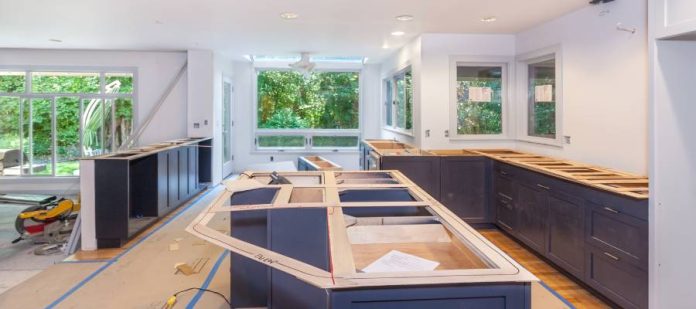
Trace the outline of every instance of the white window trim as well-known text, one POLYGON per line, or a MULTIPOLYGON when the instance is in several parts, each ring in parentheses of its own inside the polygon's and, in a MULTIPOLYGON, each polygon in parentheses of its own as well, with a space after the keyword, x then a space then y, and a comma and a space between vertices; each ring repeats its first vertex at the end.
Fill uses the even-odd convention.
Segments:
MULTIPOLYGON (((381 79, 381 108, 382 114, 381 116, 382 128, 387 131, 405 136, 414 137, 415 117, 415 88, 413 84, 413 71, 412 66, 409 62, 397 69, 392 71, 381 79), (412 94, 412 106, 411 110, 412 128, 408 129, 398 127, 396 123, 396 110, 394 106, 392 106, 392 125, 388 125, 386 122, 386 109, 384 105, 386 98, 386 87, 385 89, 386 82, 391 81, 398 75, 404 74, 410 70, 412 75, 412 89, 414 90, 412 94)), ((396 92, 395 85, 392 84, 392 103, 396 92)))
MULTIPOLYGON (((81 106, 83 100, 96 99, 100 99, 104 100, 122 98, 131 98, 133 110, 133 125, 132 129, 135 133, 139 127, 138 116, 139 80, 137 67, 99 66, 57 66, 35 65, 0 65, 0 71, 25 72, 25 91, 21 93, 8 93, 0 92, 0 95, 5 96, 17 97, 28 100, 37 99, 50 99, 54 101, 56 97, 75 97, 79 98, 81 106), (31 87, 31 77, 34 72, 98 73, 100 76, 100 92, 91 94, 83 93, 33 93, 31 87), (110 94, 105 93, 105 75, 112 73, 129 73, 133 75, 133 92, 129 94, 116 93, 110 94)), ((51 175, 23 175, 11 176, 1 175, 0 179, 16 179, 20 178, 43 179, 76 179, 80 176, 62 176, 56 175, 56 164, 52 164, 51 175)), ((52 147, 53 151, 52 158, 52 162, 57 162, 56 143, 56 124, 54 118, 52 121, 52 147)), ((55 101, 53 104, 52 116, 55 117, 55 101)), ((80 136, 80 146, 82 152, 82 136, 80 136)), ((114 142, 112 144, 112 151, 116 151, 114 142)), ((82 119, 80 119, 80 130, 82 130, 82 119)), ((82 113, 82 105, 79 112, 82 113)), ((21 158, 24 160, 22 152, 21 158)))
POLYGON ((258 73, 262 71, 272 70, 277 71, 293 71, 287 65, 283 66, 284 62, 263 63, 255 63, 252 79, 253 98, 252 121, 252 128, 253 136, 251 143, 252 154, 259 153, 335 153, 358 152, 358 149, 362 135, 363 117, 363 100, 364 78, 362 70, 362 65, 350 63, 333 63, 319 67, 314 69, 314 72, 357 72, 359 75, 359 93, 358 98, 359 102, 358 129, 264 129, 258 128, 258 73), (258 147, 258 136, 304 136, 305 140, 304 147, 258 147), (312 136, 356 136, 358 140, 355 147, 313 147, 312 136))
POLYGON ((525 142, 553 146, 563 148, 563 74, 562 49, 560 45, 554 46, 537 50, 517 56, 516 62, 517 70, 517 110, 519 111, 517 140, 525 142), (528 121, 529 117, 528 100, 528 65, 534 63, 550 59, 555 59, 556 66, 555 70, 556 78, 556 94, 556 116, 555 120, 556 130, 556 139, 533 136, 528 135, 528 121))
POLYGON ((513 85, 511 81, 511 76, 514 76, 514 58, 508 57, 481 57, 459 56, 450 56, 450 115, 449 124, 450 140, 510 140, 511 123, 510 108, 511 94, 514 93, 511 89, 513 85), (502 134, 457 134, 457 100, 456 96, 457 84, 457 67, 461 65, 468 66, 502 67, 502 113, 501 117, 502 125, 502 134))

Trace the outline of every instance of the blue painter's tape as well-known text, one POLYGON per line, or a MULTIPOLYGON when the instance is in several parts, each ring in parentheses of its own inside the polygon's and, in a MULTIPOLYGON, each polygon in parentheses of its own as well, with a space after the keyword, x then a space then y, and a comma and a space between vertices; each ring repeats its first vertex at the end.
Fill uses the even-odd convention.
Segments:
MULTIPOLYGON (((216 262, 210 271, 203 284, 200 288, 207 289, 225 258, 225 257, 229 255, 229 251, 225 250, 225 251, 221 253, 216 262)), ((204 292, 203 290, 199 290, 189 303, 186 308, 189 309, 193 309, 202 296, 204 292)))
POLYGON ((576 309, 576 307, 571 303, 559 294, 554 290, 552 289, 542 281, 540 279, 540 284, 550 292, 564 303, 570 308, 572 309, 576 309))
POLYGON ((187 206, 174 216, 166 220, 162 224, 151 231, 131 246, 115 257, 109 260, 105 264, 82 280, 46 307, 46 309, 54 308, 63 301, 86 284, 87 283, 109 267, 149 237, 193 207, 210 193, 214 191, 217 186, 211 188, 206 192, 194 200, 187 206))

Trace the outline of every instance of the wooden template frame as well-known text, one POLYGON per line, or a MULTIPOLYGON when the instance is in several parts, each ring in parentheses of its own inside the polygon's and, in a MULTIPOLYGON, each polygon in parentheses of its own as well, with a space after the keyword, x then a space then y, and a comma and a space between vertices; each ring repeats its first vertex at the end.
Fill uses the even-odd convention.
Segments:
POLYGON ((324 181, 316 185, 265 185, 253 177, 269 175, 266 173, 244 172, 238 180, 223 181, 225 188, 190 224, 186 229, 190 233, 202 239, 268 266, 289 274, 303 281, 323 289, 335 289, 360 287, 474 283, 528 282, 539 280, 454 214, 397 171, 363 171, 355 172, 333 171, 321 171, 317 172, 295 172, 279 173, 284 176, 319 176, 324 181), (479 269, 454 269, 419 272, 359 273, 355 267, 351 245, 348 240, 342 207, 402 207, 413 206, 424 207, 455 237, 481 258, 490 267, 479 269), (326 208, 331 270, 326 271, 303 262, 230 236, 206 226, 217 213, 232 213, 240 211, 275 209, 326 208), (416 200, 412 202, 339 202, 339 190, 362 189, 397 188, 407 189, 416 200), (279 188, 271 204, 228 206, 232 194, 259 188, 279 188), (364 175, 375 173, 388 173, 399 184, 337 184, 336 177, 349 173, 364 175), (289 203, 290 197, 294 188, 322 188, 324 193, 323 202, 289 203))

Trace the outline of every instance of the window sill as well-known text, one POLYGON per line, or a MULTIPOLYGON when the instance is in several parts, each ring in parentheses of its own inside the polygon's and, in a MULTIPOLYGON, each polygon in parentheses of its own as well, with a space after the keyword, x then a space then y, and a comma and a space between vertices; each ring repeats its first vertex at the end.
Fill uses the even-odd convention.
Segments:
POLYGON ((456 135, 448 139, 451 141, 511 141, 515 140, 506 135, 501 134, 499 135, 493 135, 484 134, 480 135, 456 135))
POLYGON ((274 155, 283 154, 290 154, 294 155, 307 154, 319 154, 317 153, 326 154, 358 154, 360 150, 356 147, 355 149, 340 149, 336 151, 333 149, 309 149, 311 150, 303 149, 288 149, 284 150, 278 149, 260 149, 252 150, 250 154, 276 154, 274 155))
POLYGON ((559 139, 555 139, 543 138, 528 136, 523 136, 525 137, 520 137, 516 140, 523 142, 533 144, 548 146, 558 148, 563 148, 563 144, 561 140, 559 139))
POLYGON ((408 131, 400 129, 396 129, 392 127, 383 127, 383 130, 398 134, 410 137, 415 137, 412 130, 410 131, 408 131))

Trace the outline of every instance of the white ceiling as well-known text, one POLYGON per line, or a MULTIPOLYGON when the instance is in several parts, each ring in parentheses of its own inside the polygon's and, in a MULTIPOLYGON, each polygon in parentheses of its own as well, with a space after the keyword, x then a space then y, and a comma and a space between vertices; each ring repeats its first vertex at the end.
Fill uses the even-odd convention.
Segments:
POLYGON ((307 51, 324 56, 364 56, 377 60, 389 54, 419 34, 428 32, 451 33, 515 33, 587 5, 588 0, 315 0, 75 0, 66 1, 46 0, 0 0, 0 47, 27 48, 52 48, 162 50, 211 49, 235 56, 249 54, 282 55, 307 51), (298 13, 301 17, 291 21, 280 19, 279 14, 287 11, 298 13), (394 17, 402 14, 412 14, 416 19, 410 22, 398 22, 394 17), (491 23, 481 22, 481 17, 495 15, 498 21, 491 23), (403 37, 394 37, 389 34, 398 30, 406 32, 403 37), (53 42, 49 39, 60 39, 62 43, 53 42))

